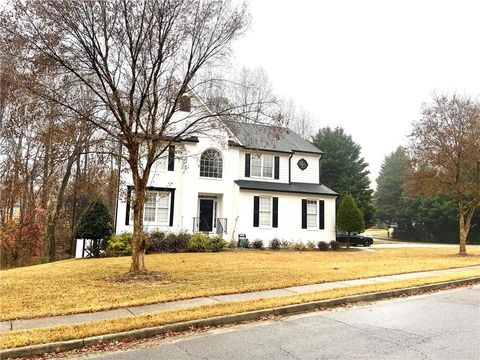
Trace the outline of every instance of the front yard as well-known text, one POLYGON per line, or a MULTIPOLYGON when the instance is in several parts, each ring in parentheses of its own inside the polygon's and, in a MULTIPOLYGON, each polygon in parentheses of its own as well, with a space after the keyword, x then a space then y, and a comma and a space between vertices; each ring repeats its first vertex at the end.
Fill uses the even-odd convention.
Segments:
POLYGON ((103 310, 128 306, 223 294, 253 291, 341 280, 363 278, 384 275, 476 265, 480 265, 480 248, 469 249, 471 256, 461 257, 455 255, 456 249, 446 248, 430 248, 414 249, 405 248, 401 249, 385 249, 369 252, 333 252, 241 251, 210 253, 155 254, 146 256, 147 269, 166 273, 162 281, 137 283, 112 283, 105 280, 108 276, 129 271, 130 257, 58 261, 54 263, 0 271, 1 307, 0 320, 37 317, 103 310))

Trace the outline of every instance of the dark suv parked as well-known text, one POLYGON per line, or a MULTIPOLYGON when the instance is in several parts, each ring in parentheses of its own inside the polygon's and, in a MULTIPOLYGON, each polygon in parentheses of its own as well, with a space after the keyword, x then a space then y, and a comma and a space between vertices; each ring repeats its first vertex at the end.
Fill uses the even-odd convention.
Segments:
MULTIPOLYGON (((374 240, 370 237, 354 233, 353 232, 350 236, 350 245, 356 245, 354 246, 362 245, 366 247, 372 245, 374 240)), ((337 232, 336 239, 339 242, 343 243, 347 243, 347 241, 348 237, 346 233, 342 232, 337 232)))

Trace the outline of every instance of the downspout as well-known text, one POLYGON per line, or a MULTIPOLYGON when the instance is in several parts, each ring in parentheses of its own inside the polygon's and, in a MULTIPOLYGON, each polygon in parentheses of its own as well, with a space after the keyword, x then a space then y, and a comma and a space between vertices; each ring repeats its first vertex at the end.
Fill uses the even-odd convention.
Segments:
POLYGON ((322 164, 321 159, 322 161, 322 154, 319 159, 319 185, 321 185, 321 176, 322 168, 322 164))
POLYGON ((292 152, 289 158, 289 184, 291 184, 291 160, 293 156, 294 153, 292 152))

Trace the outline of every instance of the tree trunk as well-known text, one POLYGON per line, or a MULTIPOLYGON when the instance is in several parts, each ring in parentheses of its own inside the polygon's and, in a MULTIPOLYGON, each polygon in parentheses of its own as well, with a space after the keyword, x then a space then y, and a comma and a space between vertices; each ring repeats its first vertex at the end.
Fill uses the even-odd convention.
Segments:
POLYGON ((471 218, 468 214, 466 218, 464 212, 460 210, 459 213, 459 254, 463 256, 467 255, 466 246, 467 239, 470 228, 471 222, 471 218))
POLYGON ((55 232, 56 224, 56 220, 50 219, 50 220, 47 226, 47 234, 46 243, 48 244, 48 248, 49 262, 53 262, 56 261, 56 239, 55 232))
POLYGON ((346 249, 350 249, 350 232, 348 232, 347 235, 347 244, 346 249))
POLYGON ((143 230, 143 220, 144 206, 146 198, 146 185, 141 181, 137 180, 135 183, 135 196, 133 209, 134 211, 134 229, 132 239, 132 260, 130 270, 129 272, 134 274, 147 272, 144 260, 147 240, 143 230))
POLYGON ((71 175, 71 171, 76 159, 76 157, 80 155, 74 154, 68 161, 66 168, 59 191, 57 196, 56 203, 54 211, 52 215, 48 217, 47 230, 46 238, 48 243, 49 249, 49 261, 52 262, 56 260, 56 240, 55 231, 58 220, 64 201, 64 195, 71 175))

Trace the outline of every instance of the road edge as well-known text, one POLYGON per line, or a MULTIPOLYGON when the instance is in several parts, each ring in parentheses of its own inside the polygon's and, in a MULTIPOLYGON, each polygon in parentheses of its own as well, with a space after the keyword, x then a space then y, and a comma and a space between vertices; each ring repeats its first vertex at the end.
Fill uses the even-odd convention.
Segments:
POLYGON ((372 293, 356 295, 333 299, 315 301, 260 310, 242 313, 189 321, 110 334, 101 335, 80 339, 70 340, 15 348, 0 350, 0 359, 11 359, 45 354, 54 352, 58 353, 93 345, 103 342, 107 342, 131 339, 139 339, 152 337, 172 332, 180 332, 197 328, 212 327, 245 322, 257 320, 269 316, 274 316, 287 315, 306 312, 321 308, 326 308, 361 302, 368 302, 398 297, 404 295, 413 295, 432 290, 439 290, 453 286, 476 283, 480 283, 480 276, 465 279, 455 280, 419 286, 372 293))

